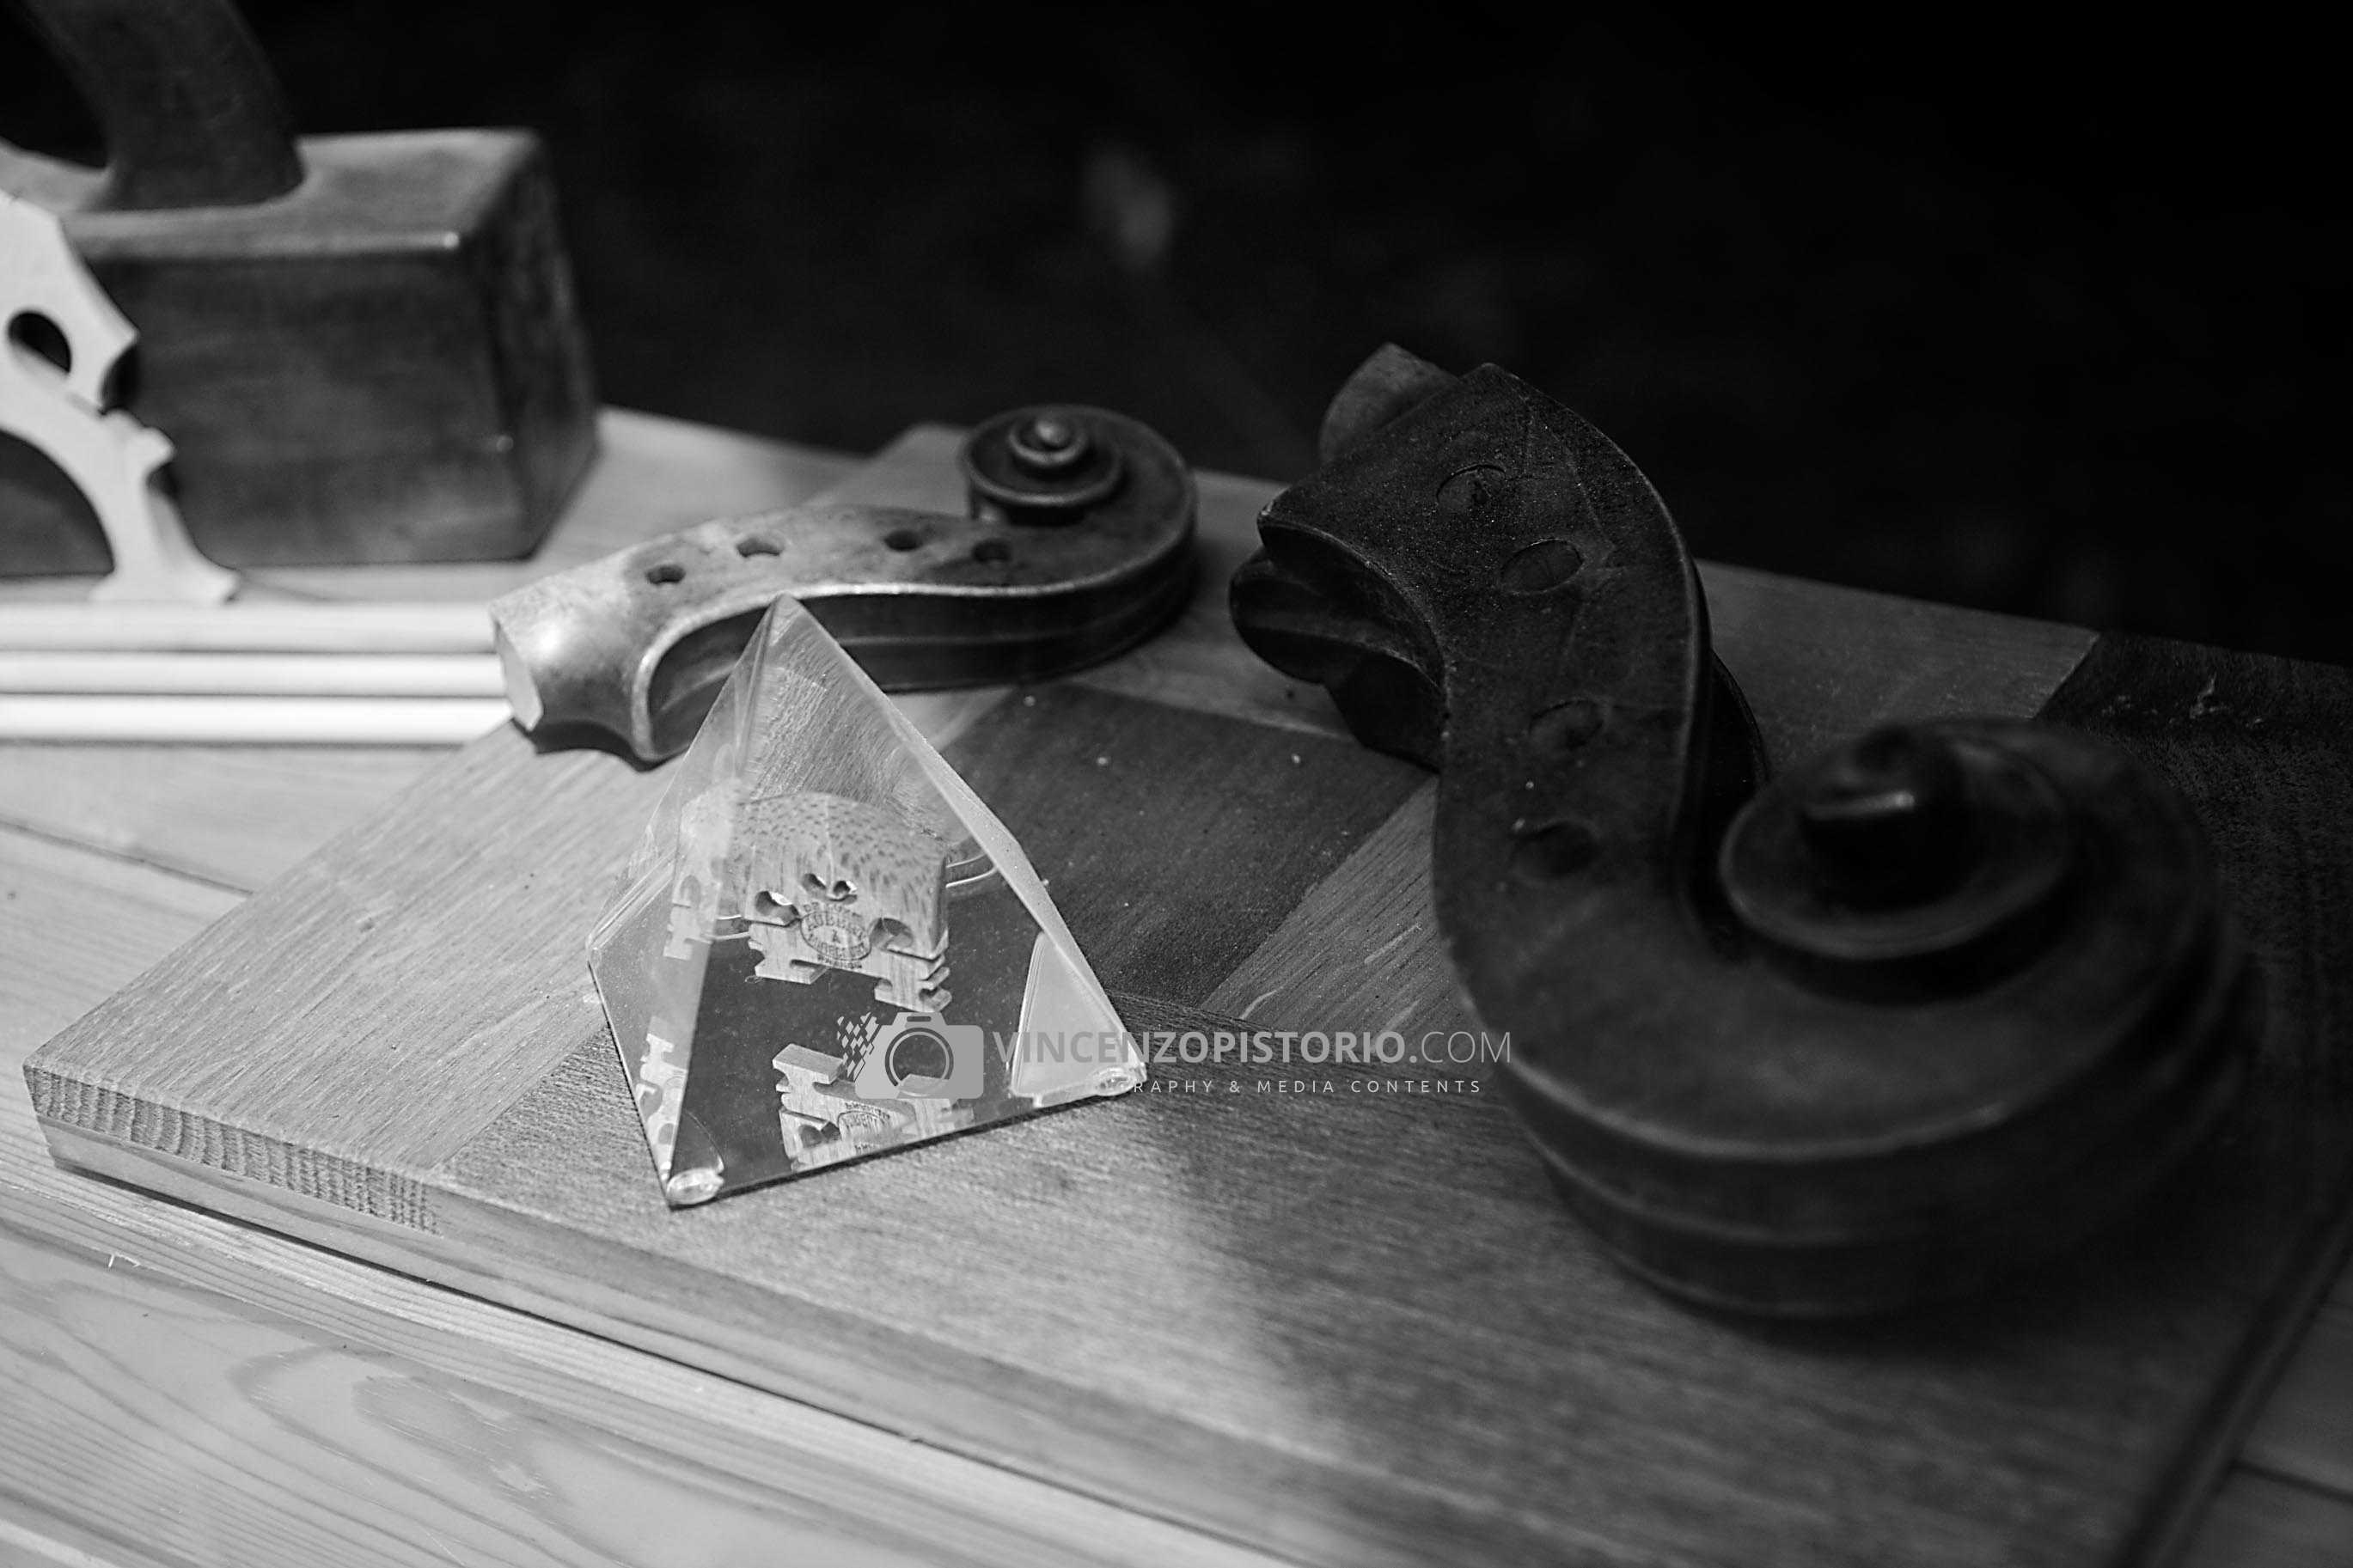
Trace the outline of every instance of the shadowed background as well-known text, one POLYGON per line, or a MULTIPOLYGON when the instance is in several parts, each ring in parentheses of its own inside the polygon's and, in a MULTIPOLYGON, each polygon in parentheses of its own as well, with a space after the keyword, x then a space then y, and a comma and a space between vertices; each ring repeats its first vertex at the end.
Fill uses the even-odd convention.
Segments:
MULTIPOLYGON (((857 451, 922 418, 966 421, 1033 398, 1100 401, 1154 423, 1198 464, 1288 479, 1305 470, 1323 404, 1359 358, 1387 338, 1455 369, 1493 359, 1585 412, 1651 475, 1701 554, 1947 601, 2346 662, 2353 657, 2341 602, 2353 569, 2353 481, 2344 445, 2348 224, 2315 40, 2238 26, 2222 37, 2063 36, 1983 18, 1948 36, 1891 21, 1806 38, 1777 18, 1733 25, 1648 13, 1539 25, 1471 5, 1306 37, 1274 10, 741 5, 249 0, 245 8, 306 132, 516 122, 547 136, 603 389, 607 400, 857 451)), ((96 156, 93 134, 54 66, 0 7, 0 135, 48 151, 96 156)))

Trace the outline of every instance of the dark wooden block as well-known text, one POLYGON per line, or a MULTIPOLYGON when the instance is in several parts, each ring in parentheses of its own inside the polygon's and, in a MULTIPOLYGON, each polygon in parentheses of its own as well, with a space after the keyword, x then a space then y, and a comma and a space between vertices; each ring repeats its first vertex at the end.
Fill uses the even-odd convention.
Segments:
MULTIPOLYGON (((229 565, 506 559, 528 553, 543 535, 593 452, 595 398, 586 344, 576 319, 546 160, 534 136, 517 131, 446 131, 305 139, 301 184, 270 201, 156 211, 98 210, 100 182, 54 171, 28 194, 56 207, 95 276, 142 335, 128 406, 176 443, 174 478, 190 531, 205 552, 229 565)), ((19 447, 0 453, 0 565, 12 574, 90 570, 104 558, 86 510, 47 466, 19 447)))

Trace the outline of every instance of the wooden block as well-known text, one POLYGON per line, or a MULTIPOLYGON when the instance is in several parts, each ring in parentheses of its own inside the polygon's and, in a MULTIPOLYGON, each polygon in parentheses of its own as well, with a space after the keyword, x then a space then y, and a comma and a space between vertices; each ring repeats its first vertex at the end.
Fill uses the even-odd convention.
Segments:
MULTIPOLYGON (((534 137, 519 132, 459 131, 313 138, 302 142, 303 183, 276 201, 160 211, 96 210, 96 187, 63 193, 67 232, 107 293, 142 334, 133 413, 174 442, 174 479, 190 533, 207 556, 232 565, 509 559, 528 552, 547 531, 594 450, 595 395, 543 153, 534 137)), ((0 540, 12 572, 89 572, 100 566, 82 509, 47 466, 13 444, 0 453, 0 540)))
MULTIPOLYGON (((2308 983, 2232 1128, 2137 1222, 1990 1299, 1848 1329, 1764 1329, 1684 1311, 1617 1273, 1554 1201, 1514 1124, 1481 1089, 1330 1062, 1172 1061, 1128 1100, 949 1141, 679 1214, 661 1203, 610 1041, 587 990, 581 944, 661 780, 600 753, 542 755, 511 731, 481 741, 35 1055, 27 1077, 57 1157, 1254 1549, 1307 1562, 2107 1563, 2167 1539, 2226 1455, 2264 1366, 2327 1277, 2345 1219, 2344 1016, 2332 991, 2308 983)), ((1178 626, 1125 667, 933 718, 937 735, 1030 851, 1135 1029, 1316 1028, 1324 1008, 1442 1018, 1447 1003, 1413 850, 1425 785, 1409 770, 1318 735, 1315 705, 1251 674, 1210 582, 1178 626)), ((1897 710, 2031 714, 2069 678, 2089 637, 1711 568, 1724 643, 1781 757, 1897 710)), ((949 479, 920 439, 852 488, 870 499, 932 493, 949 479)), ((1205 552, 1231 553, 1265 488, 1233 485, 1204 510, 1205 552)), ((2247 898, 2268 896, 2244 868, 2273 853, 2221 836, 2247 898)), ((2277 964, 2299 909, 2288 903, 2259 951, 2277 964)), ((2341 855, 2307 873, 2325 910, 2341 855)), ((2217 783, 2259 792, 2263 757, 2217 783)), ((2312 814, 2340 809, 2330 783, 2309 793, 2312 814)))

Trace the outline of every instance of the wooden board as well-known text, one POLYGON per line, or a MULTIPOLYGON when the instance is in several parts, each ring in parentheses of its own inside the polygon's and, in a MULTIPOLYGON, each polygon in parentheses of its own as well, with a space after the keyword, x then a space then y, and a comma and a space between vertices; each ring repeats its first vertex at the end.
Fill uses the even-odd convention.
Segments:
MULTIPOLYGON (((297 1568, 520 1562, 671 1565, 779 1560, 872 1564, 1267 1563, 1244 1549, 566 1328, 53 1165, 25 1097, 0 1093, 0 1563, 297 1568)), ((0 816, 35 831, 0 827, 0 1063, 14 1076, 31 1049, 237 902, 239 897, 388 797, 435 754, 259 748, 0 745, 0 816)), ((544 555, 563 560, 714 510, 755 510, 797 499, 858 465, 854 460, 639 415, 607 413, 606 458, 544 555)), ((379 574, 319 569, 353 593, 467 592, 501 566, 441 566, 379 574)))
MULTIPOLYGON (((2342 1011, 2314 995, 2249 1124, 2158 1215, 2084 1258, 1971 1307, 1857 1331, 1768 1332, 1683 1312, 1617 1276, 1551 1201, 1509 1121, 1481 1093, 1361 1093, 1362 1070, 1164 1067, 1155 1090, 673 1215, 661 1207, 580 960, 584 931, 659 780, 600 755, 538 755, 511 732, 486 738, 38 1053, 28 1071, 53 1149, 64 1158, 1097 1497, 1304 1561, 2098 1562, 2158 1543, 2207 1459, 2227 1453, 2238 1398, 2327 1250, 2344 1164, 2341 1073, 2342 1011)), ((1205 593, 1179 629, 1125 662, 1046 690, 911 704, 1029 847, 1134 1026, 1375 1027, 1453 1016, 1427 910, 1423 781, 1346 742, 1320 700, 1247 659, 1224 622, 1221 590, 1264 489, 1224 481, 1206 488, 1205 593)), ((1882 715, 2038 710, 2078 667, 2086 635, 1710 570, 1719 642, 1782 756, 1882 715)), ((952 503, 947 434, 922 432, 862 479, 868 499, 952 503)), ((2327 963, 2298 911, 2260 939, 2268 963, 2327 963)), ((2308 894, 2341 890, 2342 859, 2318 858, 2308 894)))

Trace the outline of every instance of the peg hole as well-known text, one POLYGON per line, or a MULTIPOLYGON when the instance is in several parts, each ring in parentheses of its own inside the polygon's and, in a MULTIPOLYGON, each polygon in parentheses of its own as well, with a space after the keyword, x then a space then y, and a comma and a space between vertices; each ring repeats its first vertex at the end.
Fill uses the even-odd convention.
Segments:
POLYGON ((1532 880, 1555 880, 1572 876, 1588 867, 1598 856, 1599 845, 1591 830, 1580 823, 1564 820, 1529 826, 1516 833, 1513 852, 1514 870, 1532 880))
POLYGON ((1591 741, 1602 730, 1606 716, 1602 703, 1589 698, 1572 698, 1538 712, 1530 721, 1528 734, 1531 749, 1540 755, 1557 755, 1577 750, 1591 741))
POLYGON ((62 374, 70 373, 73 362, 71 347, 67 336, 54 319, 38 311, 28 310, 16 313, 8 322, 7 335, 11 342, 44 362, 62 374))
POLYGON ((917 549, 923 542, 923 535, 915 529, 905 527, 892 529, 884 534, 883 541, 887 547, 895 552, 909 552, 917 549))
POLYGON ((648 582, 659 586, 671 585, 681 582, 686 574, 683 567, 675 563, 662 563, 649 568, 645 574, 648 582))
POLYGON ((1574 543, 1563 537, 1536 541, 1514 553, 1503 565, 1498 574, 1499 584, 1505 592, 1525 596, 1555 591, 1567 584, 1583 566, 1583 555, 1574 543))
POLYGON ((783 548, 778 542, 766 536, 754 534, 744 536, 736 542, 735 548, 739 555, 745 558, 779 555, 783 548))

